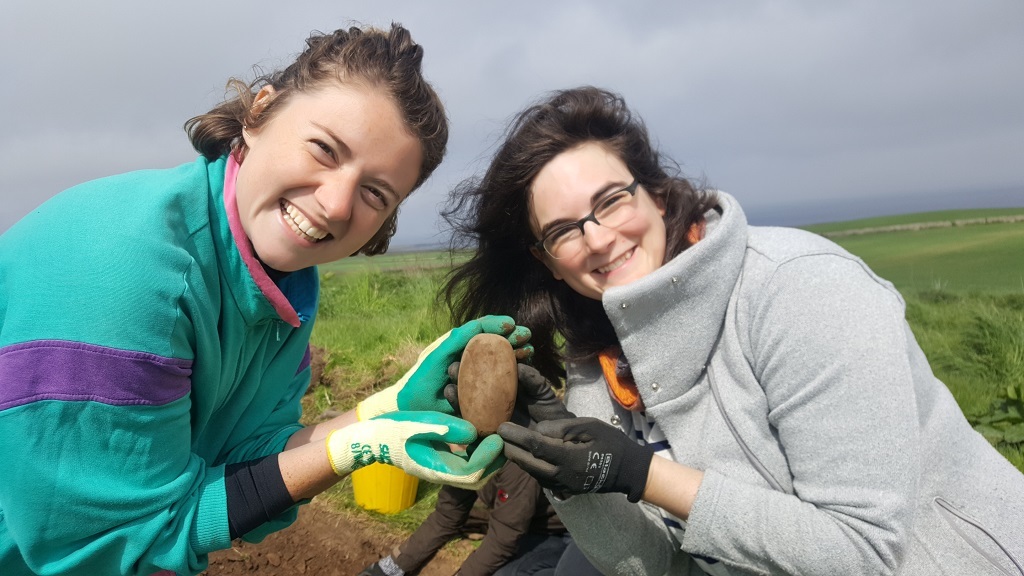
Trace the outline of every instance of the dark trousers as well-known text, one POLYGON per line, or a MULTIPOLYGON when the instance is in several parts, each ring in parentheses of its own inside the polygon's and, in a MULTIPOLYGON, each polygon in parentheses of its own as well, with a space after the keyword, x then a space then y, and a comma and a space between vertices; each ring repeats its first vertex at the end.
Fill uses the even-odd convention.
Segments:
POLYGON ((547 536, 534 534, 526 534, 520 544, 519 551, 515 557, 495 572, 494 576, 601 576, 599 572, 585 558, 568 534, 547 536))

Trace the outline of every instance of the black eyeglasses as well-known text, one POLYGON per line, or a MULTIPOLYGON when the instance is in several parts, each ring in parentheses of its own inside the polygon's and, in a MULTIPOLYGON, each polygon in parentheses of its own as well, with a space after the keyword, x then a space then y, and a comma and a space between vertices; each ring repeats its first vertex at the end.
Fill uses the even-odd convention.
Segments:
POLYGON ((639 180, 634 179, 630 185, 610 193, 601 198, 593 210, 586 216, 574 222, 564 223, 550 230, 538 241, 533 245, 538 251, 542 250, 555 259, 570 258, 583 249, 584 225, 588 222, 614 229, 628 222, 636 213, 633 201, 639 180))

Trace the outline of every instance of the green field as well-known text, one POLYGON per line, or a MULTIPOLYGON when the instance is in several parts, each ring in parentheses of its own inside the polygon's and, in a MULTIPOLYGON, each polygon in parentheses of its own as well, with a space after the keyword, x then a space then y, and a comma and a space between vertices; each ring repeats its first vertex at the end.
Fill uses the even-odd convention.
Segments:
MULTIPOLYGON (((450 253, 444 250, 435 250, 419 252, 400 252, 371 256, 358 255, 325 265, 320 266, 321 273, 329 272, 339 274, 348 274, 356 272, 371 272, 396 271, 429 270, 441 268, 447 269, 453 266, 453 259, 450 253)), ((465 257, 457 254, 454 262, 460 261, 465 257)))
MULTIPOLYGON (((972 424, 1013 464, 1024 471, 1024 252, 1024 222, 1009 224, 990 224, 836 237, 835 241, 865 260, 879 275, 893 282, 907 301, 907 317, 938 378, 946 384, 972 424)), ((449 327, 444 311, 435 301, 435 294, 452 261, 446 252, 423 252, 351 258, 322 269, 322 302, 312 341, 324 363, 323 376, 313 383, 304 403, 306 424, 320 420, 326 412, 346 410, 371 392, 392 383, 413 364, 419 351, 449 327)), ((348 479, 326 493, 326 498, 348 513, 375 518, 397 533, 410 533, 432 511, 438 487, 421 482, 418 501, 411 509, 389 517, 364 511, 355 506, 348 479)), ((811 226, 818 233, 945 219, 954 220, 980 217, 978 211, 955 211, 830 224, 827 231, 811 226)), ((984 215, 1007 215, 999 209, 984 215)), ((1024 214, 1024 208, 1009 213, 1024 214)))
POLYGON ((1024 293, 1024 223, 1002 223, 869 234, 832 238, 835 242, 862 258, 879 275, 891 281, 903 292, 940 289, 958 292, 1024 293))
POLYGON ((960 220, 995 217, 1024 215, 1024 207, 1017 208, 1006 208, 938 211, 897 215, 810 225, 800 227, 820 234, 856 229, 869 228, 927 222, 948 222, 960 220))

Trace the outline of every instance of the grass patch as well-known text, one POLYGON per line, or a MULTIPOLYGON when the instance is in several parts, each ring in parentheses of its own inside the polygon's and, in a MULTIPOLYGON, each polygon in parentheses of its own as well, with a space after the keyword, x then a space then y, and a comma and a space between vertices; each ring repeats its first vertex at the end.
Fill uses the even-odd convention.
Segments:
POLYGON ((338 399, 336 407, 343 410, 353 407, 357 400, 382 386, 391 384, 413 364, 420 350, 448 329, 446 318, 437 313, 434 297, 444 269, 416 269, 405 271, 366 271, 341 274, 326 272, 321 275, 321 304, 310 343, 324 351, 324 381, 329 391, 322 393, 338 399))
POLYGON ((1011 295, 961 295, 940 291, 930 291, 908 299, 908 319, 937 376, 947 385, 971 424, 1013 464, 1024 472, 1024 293, 1011 295))

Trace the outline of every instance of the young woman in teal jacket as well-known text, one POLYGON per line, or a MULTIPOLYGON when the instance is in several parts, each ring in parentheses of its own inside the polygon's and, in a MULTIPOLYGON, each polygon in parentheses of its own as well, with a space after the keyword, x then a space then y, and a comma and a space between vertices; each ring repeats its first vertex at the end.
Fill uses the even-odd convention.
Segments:
POLYGON ((483 177, 455 192, 447 217, 479 249, 452 277, 446 294, 464 318, 488 309, 510 313, 533 331, 534 365, 551 379, 566 362, 566 408, 537 373, 521 380, 521 396, 532 398, 531 417, 540 423, 528 429, 507 422, 497 430, 506 442, 506 456, 539 479, 580 549, 606 574, 773 574, 1024 575, 1024 476, 971 428, 944 384, 935 378, 906 321, 902 296, 857 258, 828 240, 800 230, 749 226, 737 201, 726 193, 699 189, 673 173, 652 146, 644 125, 616 94, 590 87, 557 92, 518 115, 483 177))
POLYGON ((352 28, 309 37, 306 50, 289 67, 248 84, 233 82, 238 96, 185 124, 200 159, 173 169, 135 172, 83 184, 54 197, 0 236, 0 527, 0 572, 6 576, 34 574, 197 574, 206 567, 208 552, 229 547, 233 537, 257 540, 295 520, 296 507, 358 467, 374 462, 391 463, 430 481, 476 488, 500 465, 501 440, 496 435, 483 439, 472 456, 447 451, 446 445, 477 442, 474 427, 454 416, 441 391, 448 367, 472 336, 481 332, 504 334, 518 347, 529 335, 504 316, 473 320, 438 339, 399 382, 361 402, 356 410, 311 428, 300 425, 301 399, 309 381, 309 340, 318 304, 318 265, 352 255, 384 253, 395 230, 398 206, 440 164, 447 142, 447 121, 440 100, 421 74, 422 50, 400 25, 385 30, 352 28))

